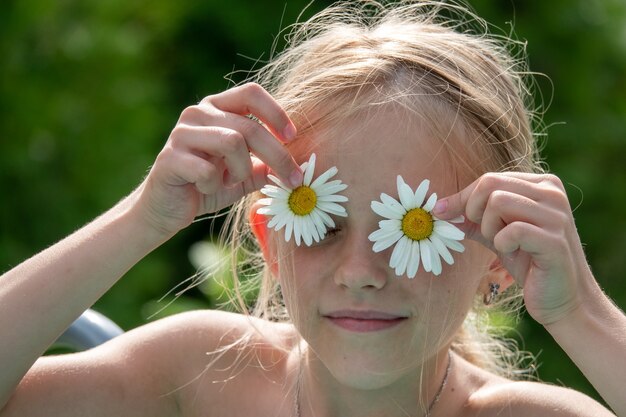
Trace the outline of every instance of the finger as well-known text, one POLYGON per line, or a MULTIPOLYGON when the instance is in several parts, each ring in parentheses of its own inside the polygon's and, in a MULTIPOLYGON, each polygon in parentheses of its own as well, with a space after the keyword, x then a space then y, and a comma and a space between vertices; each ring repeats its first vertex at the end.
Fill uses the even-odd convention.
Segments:
POLYGON ((178 153, 172 158, 171 165, 176 168, 173 170, 174 177, 168 181, 172 185, 176 185, 193 184, 202 194, 214 194, 222 185, 222 170, 213 163, 201 157, 188 153, 178 153))
POLYGON ((542 269, 547 269, 551 267, 555 261, 562 259, 567 252, 567 242, 562 237, 562 235, 552 233, 538 226, 523 222, 514 222, 509 224, 494 237, 494 246, 497 251, 505 257, 514 254, 518 251, 522 251, 530 255, 535 266, 542 269))
POLYGON ((531 255, 523 251, 516 251, 515 253, 508 255, 499 254, 499 257, 503 266, 522 288, 524 287, 532 259, 531 255))
MULTIPOLYGON (((221 127, 240 133, 244 140, 239 151, 241 156, 244 148, 246 154, 252 152, 269 165, 276 175, 286 183, 296 186, 302 184, 302 171, 289 152, 267 129, 257 122, 246 117, 222 111, 213 107, 208 97, 206 103, 196 106, 192 106, 184 110, 178 125, 175 129, 179 129, 183 131, 177 136, 184 137, 184 130, 191 129, 195 126, 199 128, 206 127, 221 127)), ((249 172, 249 164, 241 165, 242 171, 235 170, 228 173, 233 177, 227 181, 234 183, 245 178, 244 174, 249 172)))
POLYGON ((205 99, 220 110, 244 116, 252 115, 260 119, 270 130, 275 136, 286 142, 293 140, 296 135, 296 129, 286 113, 282 108, 266 90, 259 85, 254 83, 248 83, 241 86, 235 87, 220 94, 208 97, 205 99))
POLYGON ((223 180, 226 185, 237 183, 249 177, 252 171, 252 163, 249 151, 244 136, 240 133, 234 130, 222 127, 210 126, 199 126, 177 125, 171 137, 172 147, 184 150, 205 158, 211 156, 223 159, 227 169, 224 175, 223 180))
POLYGON ((557 193, 563 193, 559 178, 552 175, 544 175, 524 173, 489 173, 483 175, 461 191, 438 201, 433 211, 436 216, 445 220, 464 215, 472 221, 478 223, 480 222, 491 193, 497 190, 501 190, 522 195, 538 202, 553 194, 558 189, 557 193))
POLYGON ((493 245, 493 239, 488 239, 482 234, 481 229, 481 225, 470 221, 465 219, 463 223, 455 223, 454 225, 458 228, 465 233, 465 239, 472 240, 478 242, 484 246, 488 249, 495 253, 497 252, 493 245))
POLYGON ((174 161, 180 169, 176 172, 177 178, 175 182, 179 185, 188 184, 193 184, 198 191, 203 195, 203 208, 200 213, 214 212, 235 202, 249 193, 260 189, 267 181, 267 166, 258 159, 254 159, 252 173, 247 179, 229 187, 225 187, 221 180, 225 168, 220 160, 210 161, 191 154, 179 154, 174 161))
POLYGON ((270 132, 260 124, 245 117, 236 115, 226 115, 224 123, 242 133, 249 151, 262 161, 282 180, 287 184, 290 184, 295 187, 301 185, 303 180, 303 174, 299 164, 295 160, 287 148, 274 138, 270 132))
POLYGON ((496 190, 490 194, 481 222, 481 232, 484 237, 489 240, 493 240, 496 234, 510 223, 517 221, 527 222, 538 226, 546 220, 548 210, 535 201, 522 195, 500 190, 496 190))
POLYGON ((197 121, 202 117, 198 113, 198 108, 205 113, 204 120, 198 124, 211 125, 218 125, 238 131, 244 136, 248 149, 268 165, 277 176, 286 183, 296 186, 302 184, 302 171, 287 149, 275 137, 281 138, 286 141, 295 138, 295 128, 286 113, 268 93, 256 84, 247 84, 217 95, 206 97, 198 107, 188 112, 197 121), (264 122, 265 126, 245 116, 251 113, 264 122), (216 109, 222 112, 216 115, 216 109))
POLYGON ((222 193, 225 195, 224 199, 234 201, 250 193, 261 189, 267 182, 268 166, 257 158, 252 157, 252 174, 242 181, 227 187, 222 193))

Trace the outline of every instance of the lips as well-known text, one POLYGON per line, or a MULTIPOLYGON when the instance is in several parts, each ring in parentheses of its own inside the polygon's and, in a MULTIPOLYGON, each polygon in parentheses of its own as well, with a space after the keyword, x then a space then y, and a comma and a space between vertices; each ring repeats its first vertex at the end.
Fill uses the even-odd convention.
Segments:
POLYGON ((401 318, 406 318, 407 316, 396 314, 370 310, 368 311, 346 310, 339 310, 326 314, 327 317, 334 318, 344 318, 361 319, 365 320, 369 319, 374 320, 391 320, 401 318))
POLYGON ((369 310, 365 311, 349 310, 339 310, 328 313, 324 315, 331 323, 343 329, 354 332, 372 332, 384 330, 399 325, 409 317, 400 314, 369 310))

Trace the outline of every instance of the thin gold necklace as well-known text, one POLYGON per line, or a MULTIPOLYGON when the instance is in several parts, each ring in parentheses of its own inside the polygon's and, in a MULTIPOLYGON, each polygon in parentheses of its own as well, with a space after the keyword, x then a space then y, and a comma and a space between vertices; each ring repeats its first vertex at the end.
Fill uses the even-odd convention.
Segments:
MULTIPOLYGON (((434 407, 438 402, 447 383, 451 368, 452 361, 452 357, 450 352, 448 349, 448 362, 444 376, 436 394, 433 399, 430 403, 424 417, 429 417, 434 407)), ((300 396, 301 366, 299 366, 298 381, 296 382, 294 404, 296 413, 296 417, 301 417, 300 396)))

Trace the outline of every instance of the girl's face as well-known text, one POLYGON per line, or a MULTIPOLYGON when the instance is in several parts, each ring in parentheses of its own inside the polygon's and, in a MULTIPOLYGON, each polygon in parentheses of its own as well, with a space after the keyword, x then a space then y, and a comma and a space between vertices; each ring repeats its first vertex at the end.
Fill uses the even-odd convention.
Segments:
MULTIPOLYGON (((424 271, 421 266, 416 278, 397 277, 388 264, 393 247, 375 254, 367 236, 375 230, 381 218, 371 210, 370 203, 384 192, 397 198, 396 177, 399 173, 413 189, 425 178, 432 180, 429 192, 436 192, 440 198, 453 194, 472 180, 462 176, 451 163, 448 154, 442 144, 445 138, 437 137, 413 116, 413 121, 388 107, 373 116, 356 117, 345 123, 294 143, 293 151, 299 161, 307 160, 311 152, 317 153, 316 176, 332 166, 338 167, 337 177, 349 186, 342 194, 350 198, 346 205, 348 218, 335 218, 337 230, 329 232, 324 240, 310 247, 286 243, 277 236, 274 240, 280 242, 278 273, 287 307, 297 328, 328 371, 342 383, 361 388, 378 388, 400 380, 414 372, 450 342, 470 309, 491 255, 487 250, 475 242, 463 241, 466 249, 463 254, 453 252, 455 263, 451 266, 444 263, 443 273, 438 277, 424 271), (396 317, 391 327, 375 318, 396 317)), ((459 138, 449 137, 449 141, 459 142, 459 138)))

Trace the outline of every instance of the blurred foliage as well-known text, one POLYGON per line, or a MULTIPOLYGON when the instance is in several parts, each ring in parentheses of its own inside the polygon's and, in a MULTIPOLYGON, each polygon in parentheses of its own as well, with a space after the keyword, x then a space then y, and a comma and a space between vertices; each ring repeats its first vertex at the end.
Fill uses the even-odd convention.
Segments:
MULTIPOLYGON (((281 29, 295 21, 308 0, 264 2, 245 0, 236 2, 202 1, 79 1, 5 0, 0 18, 0 187, 2 191, 0 251, 0 266, 5 270, 81 226, 116 202, 141 181, 184 107, 233 84, 223 76, 235 70, 234 81, 239 81, 270 56, 272 42, 281 29)), ((504 34, 512 33, 527 44, 531 70, 548 75, 537 77, 536 96, 545 107, 544 123, 548 127, 544 153, 551 169, 566 182, 580 233, 598 281, 620 306, 626 306, 626 292, 620 283, 626 271, 626 217, 623 208, 626 203, 626 169, 622 168, 626 149, 626 6, 622 0, 508 0, 473 0, 471 5, 504 34)), ((127 329, 169 313, 195 308, 215 307, 222 297, 216 284, 206 283, 184 293, 174 301, 170 291, 196 272, 187 255, 194 242, 213 240, 208 222, 200 222, 185 230, 141 262, 95 305, 98 309, 127 329)), ((545 331, 525 317, 516 329, 525 349, 540 353, 540 376, 545 380, 568 385, 595 395, 589 385, 545 331)), ((304 14, 306 18, 329 1, 315 1, 304 14)))

